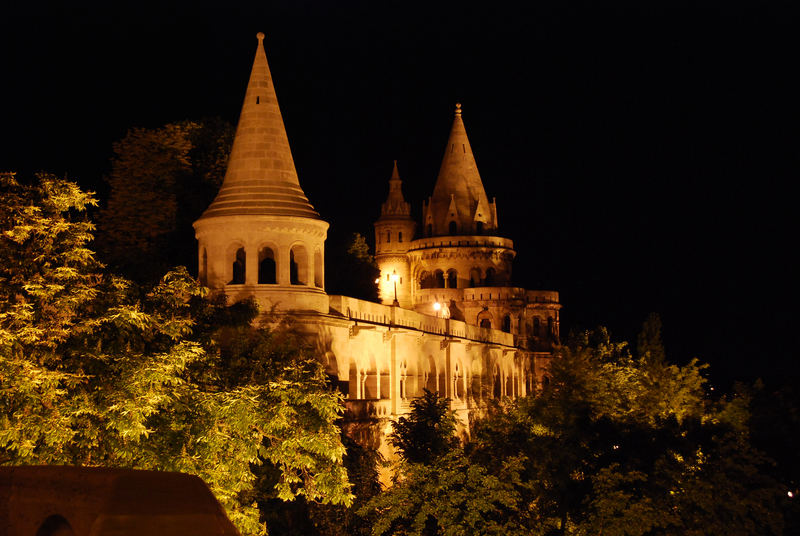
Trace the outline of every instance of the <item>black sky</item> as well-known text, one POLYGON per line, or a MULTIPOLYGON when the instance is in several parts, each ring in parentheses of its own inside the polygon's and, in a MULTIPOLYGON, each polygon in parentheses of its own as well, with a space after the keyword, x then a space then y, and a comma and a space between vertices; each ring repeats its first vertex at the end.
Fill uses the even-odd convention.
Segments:
POLYGON ((592 2, 519 5, 494 1, 474 8, 452 3, 439 7, 409 2, 346 3, 308 0, 241 7, 203 7, 196 3, 151 9, 104 4, 0 8, 0 119, 0 169, 31 173, 40 169, 68 175, 103 195, 112 143, 133 126, 155 127, 171 121, 216 116, 236 122, 259 32, 266 32, 265 44, 302 187, 335 232, 360 231, 369 234, 386 194, 392 159, 398 159, 407 199, 418 215, 422 200, 431 195, 457 100, 463 103, 465 124, 488 195, 497 199, 501 232, 516 243, 515 281, 528 287, 561 290, 564 329, 607 325, 616 337, 632 339, 649 311, 662 313, 669 356, 682 363, 694 356, 711 363, 714 382, 763 376, 770 382, 795 381, 797 217, 792 186, 798 177, 798 9, 791 3, 612 3, 603 7, 592 2))

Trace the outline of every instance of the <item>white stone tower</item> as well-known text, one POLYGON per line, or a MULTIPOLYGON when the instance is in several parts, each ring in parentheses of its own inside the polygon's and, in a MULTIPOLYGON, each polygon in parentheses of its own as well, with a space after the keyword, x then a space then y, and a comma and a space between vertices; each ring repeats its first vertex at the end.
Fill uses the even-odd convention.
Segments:
POLYGON ((412 308, 411 288, 412 284, 407 253, 414 236, 416 224, 410 214, 411 208, 402 195, 402 183, 395 159, 391 177, 389 181, 389 191, 387 199, 382 205, 381 215, 375 224, 376 261, 380 270, 379 292, 382 303, 386 305, 399 305, 404 308, 412 308))
POLYGON ((256 53, 224 180, 217 197, 194 225, 199 247, 199 273, 201 281, 212 289, 224 291, 231 301, 251 296, 256 298, 262 310, 328 312, 329 301, 324 289, 324 247, 328 226, 309 202, 300 185, 288 141, 263 45, 264 33, 259 33, 256 53))

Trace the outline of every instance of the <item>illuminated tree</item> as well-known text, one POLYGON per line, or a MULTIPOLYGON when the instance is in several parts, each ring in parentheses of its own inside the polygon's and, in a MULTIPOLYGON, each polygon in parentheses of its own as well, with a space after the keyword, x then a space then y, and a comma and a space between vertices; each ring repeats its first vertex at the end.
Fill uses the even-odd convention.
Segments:
POLYGON ((681 368, 662 359, 651 360, 654 348, 637 360, 628 354, 626 345, 611 343, 604 329, 575 338, 551 364, 551 381, 536 398, 525 399, 508 409, 498 408, 476 427, 472 460, 497 472, 497 460, 519 455, 525 459, 518 490, 524 506, 519 510, 530 530, 538 534, 596 534, 632 536, 684 534, 781 534, 782 521, 779 507, 781 491, 767 471, 768 461, 750 445, 747 430, 747 401, 738 397, 711 402, 705 394, 702 367, 694 361, 681 368))
POLYGON ((424 389, 423 396, 411 400, 411 410, 408 416, 401 416, 398 421, 392 423, 393 430, 387 439, 397 450, 399 455, 405 460, 412 463, 429 463, 457 447, 458 441, 455 436, 456 426, 456 419, 450 408, 450 400, 439 396, 438 393, 424 389))
POLYGON ((115 270, 138 282, 154 282, 169 268, 176 265, 196 266, 196 250, 192 224, 211 203, 222 182, 234 132, 230 124, 218 119, 208 119, 201 121, 184 121, 153 129, 141 128, 130 129, 124 138, 113 145, 112 171, 107 180, 111 189, 107 206, 100 212, 98 246, 101 258, 115 270))
POLYGON ((34 186, 22 186, 9 174, 0 176, 0 345, 0 464, 70 464, 182 471, 198 475, 206 481, 244 534, 259 533, 259 512, 253 505, 254 467, 265 463, 277 469, 273 494, 284 501, 301 495, 311 501, 349 504, 352 498, 342 462, 344 451, 336 421, 343 410, 341 395, 329 388, 323 368, 299 342, 288 325, 269 330, 251 327, 255 307, 248 303, 226 307, 223 302, 206 300, 205 291, 182 268, 169 273, 152 289, 141 289, 126 280, 106 274, 89 248, 92 228, 83 212, 96 201, 73 183, 43 175, 34 186))

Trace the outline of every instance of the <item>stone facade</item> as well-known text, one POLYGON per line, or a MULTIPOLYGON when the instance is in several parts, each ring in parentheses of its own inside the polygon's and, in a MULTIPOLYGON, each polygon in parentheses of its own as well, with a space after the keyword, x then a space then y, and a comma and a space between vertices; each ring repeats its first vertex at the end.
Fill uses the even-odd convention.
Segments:
POLYGON ((391 457, 385 438, 392 420, 409 411, 410 401, 428 388, 449 398, 466 434, 472 414, 481 412, 489 398, 516 397, 532 393, 545 380, 551 345, 558 340, 558 292, 529 291, 512 284, 513 242, 498 235, 496 202, 488 202, 466 134, 459 105, 433 196, 424 204, 421 233, 411 215, 411 205, 405 201, 396 161, 389 183, 389 193, 375 226, 381 304, 324 293, 324 244, 328 226, 309 203, 298 181, 263 46, 261 35, 225 179, 217 198, 194 225, 199 244, 200 280, 217 292, 224 292, 231 301, 254 296, 262 309, 291 317, 297 329, 313 341, 319 358, 346 397, 346 427, 355 438, 378 448, 391 457))

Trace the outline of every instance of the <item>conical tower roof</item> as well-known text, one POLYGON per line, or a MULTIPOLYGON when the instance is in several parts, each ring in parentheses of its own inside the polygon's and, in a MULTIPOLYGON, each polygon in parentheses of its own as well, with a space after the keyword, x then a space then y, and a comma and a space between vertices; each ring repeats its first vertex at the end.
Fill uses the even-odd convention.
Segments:
POLYGON ((236 215, 271 215, 296 216, 320 219, 319 215, 309 202, 300 185, 278 103, 272 78, 263 46, 264 34, 259 32, 257 49, 224 180, 219 192, 201 218, 236 215))
POLYGON ((496 227, 490 206, 466 132, 461 113, 461 104, 456 104, 455 115, 446 149, 437 180, 429 205, 429 210, 433 220, 433 233, 437 235, 450 234, 450 221, 457 224, 457 234, 471 234, 475 232, 476 222, 481 221, 485 231, 496 227))

